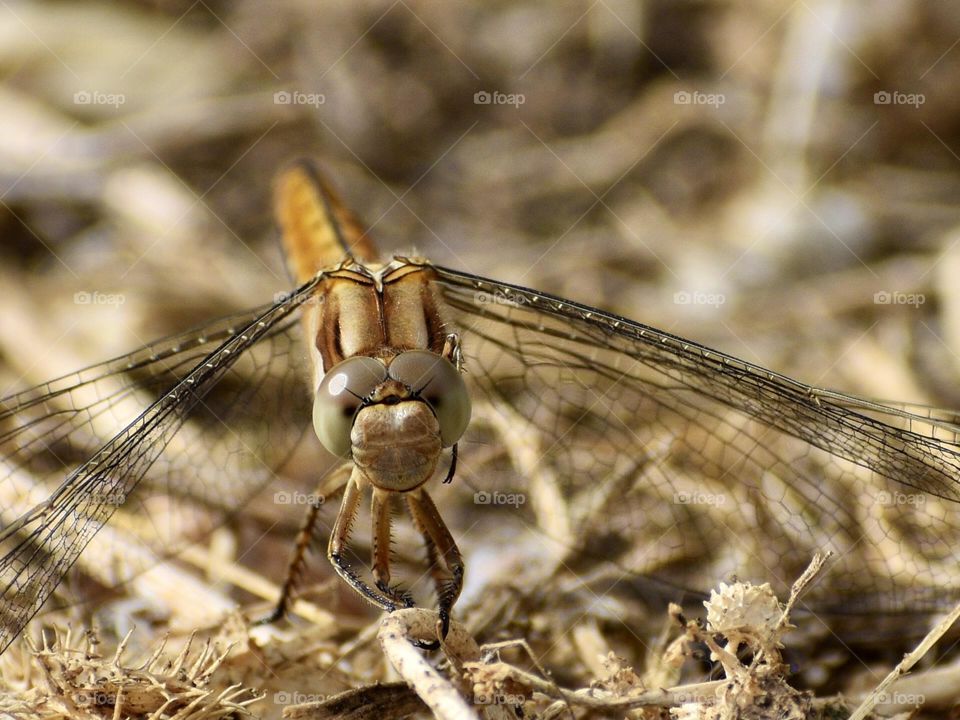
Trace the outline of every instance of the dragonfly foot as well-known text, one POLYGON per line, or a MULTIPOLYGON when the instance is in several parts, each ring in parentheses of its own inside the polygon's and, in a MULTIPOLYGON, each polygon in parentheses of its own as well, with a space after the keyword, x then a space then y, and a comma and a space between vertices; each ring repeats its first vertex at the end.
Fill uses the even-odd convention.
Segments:
POLYGON ((416 604, 411 593, 405 590, 399 585, 391 586, 386 581, 378 580, 376 586, 386 597, 394 601, 397 606, 405 608, 413 608, 416 604))

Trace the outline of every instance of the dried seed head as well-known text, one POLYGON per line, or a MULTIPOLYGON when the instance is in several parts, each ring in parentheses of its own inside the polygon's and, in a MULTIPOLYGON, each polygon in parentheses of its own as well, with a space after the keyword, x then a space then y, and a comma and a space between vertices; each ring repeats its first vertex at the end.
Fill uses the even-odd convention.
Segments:
POLYGON ((704 602, 707 612, 707 624, 709 632, 722 634, 734 648, 744 642, 754 650, 773 650, 779 645, 780 637, 788 627, 780 624, 783 608, 769 584, 755 585, 743 582, 731 584, 721 583, 719 591, 712 591, 709 600, 704 602))

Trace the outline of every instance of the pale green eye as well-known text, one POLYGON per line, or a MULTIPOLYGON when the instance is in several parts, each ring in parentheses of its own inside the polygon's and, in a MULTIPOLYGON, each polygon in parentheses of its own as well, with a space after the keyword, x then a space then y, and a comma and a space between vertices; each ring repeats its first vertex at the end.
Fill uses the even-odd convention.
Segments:
POLYGON ((394 358, 389 367, 389 376, 410 388, 430 405, 439 423, 442 446, 449 447, 455 444, 466 430, 471 414, 471 403, 466 386, 460 373, 448 360, 432 352, 424 350, 415 350, 402 353, 394 358))
POLYGON ((313 409, 313 421, 315 431, 322 445, 332 453, 339 456, 347 456, 351 450, 350 436, 355 414, 363 402, 388 376, 382 362, 368 356, 355 356, 346 359, 332 367, 325 375, 316 393, 313 409))

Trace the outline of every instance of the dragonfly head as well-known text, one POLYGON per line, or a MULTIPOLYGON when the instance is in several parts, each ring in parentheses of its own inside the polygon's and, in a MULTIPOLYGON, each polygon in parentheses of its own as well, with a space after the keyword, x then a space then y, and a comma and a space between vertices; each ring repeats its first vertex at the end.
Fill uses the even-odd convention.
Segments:
POLYGON ((373 484, 386 490, 405 491, 418 487, 433 474, 442 448, 454 445, 466 429, 470 416, 470 402, 466 387, 458 370, 444 357, 426 350, 410 350, 397 355, 388 361, 366 356, 355 356, 338 363, 326 373, 316 394, 314 406, 314 427, 321 442, 329 451, 342 456, 351 455, 358 468, 373 484))

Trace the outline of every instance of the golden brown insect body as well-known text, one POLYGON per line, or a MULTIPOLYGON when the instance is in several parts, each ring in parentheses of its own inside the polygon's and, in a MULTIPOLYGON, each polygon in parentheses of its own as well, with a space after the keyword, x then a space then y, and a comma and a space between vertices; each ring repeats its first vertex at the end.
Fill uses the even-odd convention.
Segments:
MULTIPOLYGON (((341 473, 351 472, 327 552, 337 571, 364 597, 386 610, 413 605, 409 595, 389 585, 390 497, 400 494, 423 537, 438 596, 441 636, 446 634, 450 611, 462 586, 463 566, 458 548, 423 486, 434 475, 445 447, 453 447, 448 482, 455 472, 456 444, 469 419, 469 399, 459 375, 460 354, 458 337, 448 334, 445 304, 434 282, 434 272, 426 261, 395 258, 387 263, 378 261, 372 244, 354 217, 346 211, 312 165, 300 162, 281 174, 276 186, 275 205, 289 267, 299 284, 321 275, 315 297, 302 305, 302 319, 311 359, 315 389, 314 425, 321 442, 334 453, 350 458, 341 473), (377 589, 369 587, 343 558, 361 496, 368 487, 372 490, 373 547, 372 572, 377 589)), ((302 564, 318 510, 312 507, 301 533, 276 615, 282 614, 302 564)))

